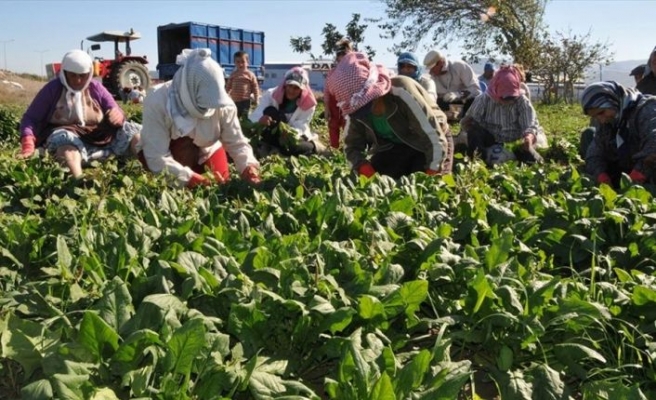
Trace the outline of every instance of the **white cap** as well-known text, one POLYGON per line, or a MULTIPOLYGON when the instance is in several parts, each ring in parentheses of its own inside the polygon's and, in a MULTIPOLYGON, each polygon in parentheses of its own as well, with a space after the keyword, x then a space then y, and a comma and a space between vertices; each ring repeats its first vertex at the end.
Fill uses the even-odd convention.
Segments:
POLYGON ((444 58, 440 52, 436 50, 432 50, 427 53, 427 54, 424 59, 423 63, 426 68, 430 69, 436 65, 440 60, 444 59, 444 58))
POLYGON ((67 71, 78 74, 85 74, 91 72, 93 65, 93 61, 89 55, 85 52, 81 50, 71 50, 64 55, 61 65, 61 69, 67 71))

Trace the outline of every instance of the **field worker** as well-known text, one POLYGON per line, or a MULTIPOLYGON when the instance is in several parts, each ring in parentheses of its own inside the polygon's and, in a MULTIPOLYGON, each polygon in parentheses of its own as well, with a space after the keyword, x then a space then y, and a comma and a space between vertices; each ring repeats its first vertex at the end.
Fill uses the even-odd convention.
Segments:
POLYGON ((618 185, 622 173, 628 174, 631 180, 637 183, 654 182, 656 163, 656 97, 644 95, 631 88, 626 88, 614 81, 593 83, 584 90, 581 101, 584 113, 596 121, 597 128, 589 128, 583 132, 581 142, 590 144, 584 150, 586 171, 599 183, 618 185))
POLYGON ((300 67, 294 67, 286 72, 281 83, 277 86, 266 91, 262 97, 260 104, 250 115, 251 122, 259 124, 263 128, 258 147, 256 150, 258 157, 264 157, 271 154, 294 155, 324 154, 325 147, 319 140, 318 135, 311 130, 310 123, 313 117, 317 103, 309 84, 308 72, 300 67))
MULTIPOLYGON (((328 125, 330 144, 331 147, 336 149, 340 147, 340 133, 345 127, 346 122, 344 117, 336 103, 334 96, 330 92, 327 85, 324 85, 324 114, 328 125)), ((337 42, 335 48, 335 63, 338 64, 345 55, 353 51, 352 43, 348 38, 343 38, 337 42)), ((327 76, 329 76, 334 70, 334 68, 328 72, 327 76)))
POLYGON ((395 178, 421 171, 430 174, 445 174, 451 172, 453 151, 452 140, 444 113, 437 106, 430 94, 413 79, 403 76, 390 77, 388 70, 382 66, 372 64, 364 53, 354 52, 346 55, 327 80, 328 89, 333 93, 342 112, 349 117, 344 145, 346 158, 355 172, 368 177, 372 176, 377 172, 395 178))
POLYGON ((646 68, 646 64, 640 64, 631 70, 629 76, 633 76, 636 84, 637 85, 642 79, 646 68))
POLYGON ((504 161, 495 158, 499 148, 503 148, 504 144, 521 140, 521 147, 507 158, 532 163, 541 161, 541 156, 535 151, 536 147, 547 147, 547 141, 543 130, 539 124, 536 113, 531 103, 521 90, 521 77, 519 71, 513 66, 501 66, 492 79, 486 92, 474 100, 472 105, 461 122, 461 130, 466 132, 468 157, 472 158, 477 154, 485 156, 487 165, 491 165, 504 161))
POLYGON ((243 51, 234 52, 233 59, 235 68, 227 80, 226 89, 230 96, 236 104, 238 112, 238 116, 240 119, 247 116, 250 111, 252 103, 257 104, 260 97, 260 90, 258 81, 256 75, 248 69, 249 61, 249 54, 243 51))
POLYGON ((478 77, 479 83, 484 83, 486 87, 489 86, 489 82, 493 77, 495 73, 495 68, 493 63, 489 62, 487 62, 484 66, 484 72, 478 77))
POLYGON ((448 60, 443 54, 436 50, 432 50, 425 56, 423 64, 428 71, 435 84, 438 98, 438 104, 442 110, 448 111, 451 104, 463 104, 461 114, 455 119, 458 119, 465 115, 473 100, 482 93, 478 80, 471 66, 463 61, 457 60, 448 60))
POLYGON ((418 60, 415 54, 408 52, 404 52, 399 55, 397 59, 397 68, 399 75, 407 76, 416 80, 437 102, 437 94, 434 81, 429 77, 423 74, 418 60))
POLYGON ((141 86, 137 86, 132 89, 129 94, 129 99, 132 104, 139 104, 143 103, 145 97, 145 93, 141 86))
POLYGON ((644 94, 656 95, 656 46, 651 53, 649 57, 641 80, 637 83, 636 88, 639 91, 644 94))
POLYGON ((126 122, 123 112, 107 89, 100 82, 93 79, 93 61, 86 52, 79 50, 71 50, 64 55, 58 75, 40 90, 23 116, 20 124, 21 140, 21 149, 20 158, 26 158, 34 155, 36 146, 42 146, 68 168, 73 178, 81 178, 83 174, 82 167, 90 161, 105 159, 112 155, 119 156, 127 156, 134 150, 138 139, 139 125, 131 122, 126 122))
POLYGON ((141 159, 153 173, 165 173, 174 178, 176 186, 192 188, 201 185, 209 185, 226 181, 230 178, 227 154, 232 158, 242 179, 253 184, 260 183, 259 166, 247 138, 243 134, 237 116, 237 108, 225 89, 225 80, 222 68, 211 57, 211 49, 200 48, 192 50, 184 49, 176 61, 180 66, 171 81, 155 86, 144 101, 142 139, 143 153, 141 159), (211 179, 202 174, 207 169, 212 173, 211 179))

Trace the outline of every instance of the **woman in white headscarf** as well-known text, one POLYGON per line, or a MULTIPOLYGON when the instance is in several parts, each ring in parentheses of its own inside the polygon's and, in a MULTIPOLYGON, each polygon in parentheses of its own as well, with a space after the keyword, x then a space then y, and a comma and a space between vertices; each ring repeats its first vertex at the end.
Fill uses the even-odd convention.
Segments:
POLYGON ((141 161, 154 173, 166 173, 174 178, 178 186, 191 188, 200 185, 210 185, 213 181, 220 183, 229 180, 229 169, 226 151, 234 161, 242 178, 251 183, 259 184, 259 164, 254 155, 248 140, 243 134, 237 116, 237 108, 225 89, 225 80, 223 71, 217 62, 212 59, 210 49, 186 49, 178 56, 177 63, 181 65, 171 81, 156 86, 144 101, 142 139, 143 151, 141 161), (207 169, 212 173, 213 180, 203 175, 207 169))
POLYGON ((20 158, 27 158, 33 155, 37 146, 43 146, 69 168, 74 179, 82 176, 82 164, 94 159, 103 159, 113 154, 119 156, 127 155, 137 142, 139 128, 138 124, 126 122, 123 112, 107 89, 100 82, 93 79, 93 61, 88 54, 80 50, 72 50, 64 55, 58 77, 49 82, 40 90, 22 118, 20 126, 21 138, 21 149, 20 158))

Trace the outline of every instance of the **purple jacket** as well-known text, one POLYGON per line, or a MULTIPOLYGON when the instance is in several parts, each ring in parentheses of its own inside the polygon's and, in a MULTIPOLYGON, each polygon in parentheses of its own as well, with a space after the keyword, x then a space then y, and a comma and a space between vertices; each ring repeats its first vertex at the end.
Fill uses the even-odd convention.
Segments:
MULTIPOLYGON (((48 122, 51 118, 55 110, 57 103, 61 96, 63 90, 65 89, 58 77, 49 82, 39 91, 23 116, 21 120, 20 127, 21 137, 31 135, 36 136, 38 147, 43 143, 51 132, 48 122)), ((98 103, 105 114, 109 110, 118 106, 114 99, 107 89, 98 80, 92 80, 87 89, 90 93, 90 97, 98 103)))

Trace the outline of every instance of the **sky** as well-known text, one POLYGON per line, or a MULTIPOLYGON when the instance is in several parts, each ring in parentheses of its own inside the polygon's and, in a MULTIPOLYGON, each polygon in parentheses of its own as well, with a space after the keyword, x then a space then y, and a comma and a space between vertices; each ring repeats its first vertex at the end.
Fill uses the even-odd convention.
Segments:
MULTIPOLYGON (((127 31, 131 28, 141 33, 142 39, 132 43, 133 55, 146 55, 150 61, 149 69, 155 70, 157 63, 157 26, 190 21, 265 32, 265 62, 306 62, 309 57, 293 52, 289 44, 290 38, 296 36, 312 36, 314 53, 320 53, 322 40, 321 31, 326 23, 333 23, 342 33, 355 12, 366 18, 385 18, 385 4, 375 0, 221 0, 195 1, 154 0, 110 1, 82 0, 74 1, 52 0, 0 0, 0 68, 15 72, 45 75, 44 64, 58 62, 68 50, 79 48, 82 40, 89 36, 107 30, 127 31)), ((656 19, 656 0, 630 1, 599 1, 553 0, 547 4, 544 20, 552 32, 591 33, 592 42, 608 43, 616 61, 645 60, 656 44, 653 33, 656 19)), ((379 37, 381 32, 373 23, 364 32, 365 42, 377 51, 375 61, 392 68, 397 58, 388 49, 394 43, 379 37)), ((109 58, 113 57, 113 44, 105 42, 95 55, 109 58)), ((458 43, 448 46, 446 53, 450 58, 460 58, 458 43)), ((416 52, 421 60, 432 45, 423 40, 416 52)), ((85 40, 83 44, 85 49, 92 43, 85 40)))

